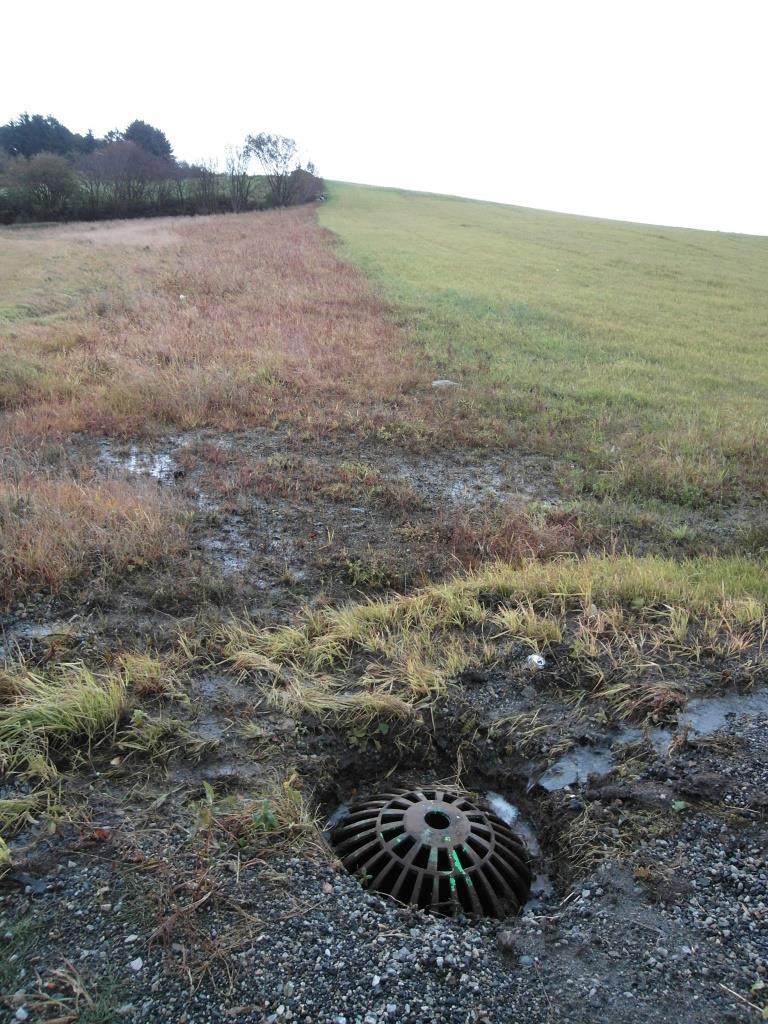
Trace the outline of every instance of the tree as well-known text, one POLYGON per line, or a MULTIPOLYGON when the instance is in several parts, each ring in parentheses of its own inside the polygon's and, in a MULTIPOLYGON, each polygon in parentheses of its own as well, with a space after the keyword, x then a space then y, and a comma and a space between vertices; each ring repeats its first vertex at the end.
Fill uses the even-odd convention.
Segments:
POLYGON ((246 140, 246 149, 258 159, 263 169, 269 185, 272 201, 276 206, 288 206, 293 200, 294 183, 292 179, 293 171, 299 166, 296 157, 297 148, 294 139, 282 136, 261 133, 256 136, 249 135, 246 140))
POLYGON ((291 188, 292 202, 299 204, 317 201, 323 197, 325 187, 323 179, 316 175, 314 165, 310 162, 305 170, 299 166, 291 173, 291 188))
POLYGON ((152 155, 162 159, 173 160, 172 146, 164 133, 160 130, 141 120, 134 120, 126 129, 122 136, 125 141, 136 143, 152 155))
POLYGON ((97 150, 80 157, 75 164, 75 169, 79 183, 87 198, 90 209, 95 215, 99 209, 102 191, 108 180, 104 159, 104 150, 97 150))
POLYGON ((28 159, 20 157, 12 164, 10 176, 11 184, 21 190, 25 195, 28 206, 41 211, 44 216, 61 213, 69 196, 76 187, 72 168, 68 160, 59 154, 41 152, 28 159))
POLYGON ((31 115, 24 113, 16 121, 12 120, 0 128, 0 147, 5 149, 12 155, 30 157, 43 152, 62 155, 72 151, 76 146, 76 137, 63 125, 51 116, 31 115))
POLYGON ((239 212, 247 208, 253 184, 253 180, 248 169, 250 158, 250 152, 248 148, 227 147, 226 156, 226 170, 228 177, 228 188, 233 212, 239 212))
POLYGON ((78 148, 80 153, 85 154, 89 154, 95 152, 101 141, 96 139, 91 129, 88 129, 86 135, 82 137, 82 142, 78 148))
POLYGON ((101 145, 102 141, 95 138, 90 130, 85 136, 72 132, 52 116, 32 115, 24 113, 16 120, 12 120, 0 127, 0 148, 7 150, 10 154, 30 157, 43 152, 64 155, 89 152, 101 145))
POLYGON ((108 185, 115 204, 120 212, 131 212, 139 210, 152 200, 152 185, 161 182, 166 182, 172 176, 175 165, 170 161, 154 156, 137 143, 125 139, 111 143, 92 157, 92 162, 86 169, 99 177, 101 182, 108 185))
POLYGON ((191 171, 194 184, 193 197, 198 210, 203 213, 213 213, 219 208, 219 180, 217 164, 214 160, 208 160, 192 166, 191 171))

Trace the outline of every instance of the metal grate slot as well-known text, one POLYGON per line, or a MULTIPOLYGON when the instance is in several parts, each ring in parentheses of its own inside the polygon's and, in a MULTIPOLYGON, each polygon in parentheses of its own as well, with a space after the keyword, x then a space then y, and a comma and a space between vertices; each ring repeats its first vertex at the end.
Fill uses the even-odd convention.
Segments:
POLYGON ((527 898, 531 881, 528 853, 521 838, 486 805, 470 801, 464 794, 436 789, 392 792, 358 802, 331 833, 331 842, 347 870, 360 876, 366 886, 406 903, 448 915, 460 910, 470 915, 503 917, 518 912, 527 898))

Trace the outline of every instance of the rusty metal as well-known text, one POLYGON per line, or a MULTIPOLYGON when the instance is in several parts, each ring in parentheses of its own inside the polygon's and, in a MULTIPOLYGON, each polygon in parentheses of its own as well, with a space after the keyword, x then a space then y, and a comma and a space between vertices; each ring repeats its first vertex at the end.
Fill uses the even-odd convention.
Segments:
POLYGON ((415 789, 386 793, 353 804, 341 822, 331 831, 330 841, 346 869, 360 877, 366 888, 389 895, 401 902, 447 915, 462 911, 473 916, 503 917, 518 912, 528 897, 531 880, 527 851, 520 837, 485 804, 471 802, 464 794, 437 789, 415 789))

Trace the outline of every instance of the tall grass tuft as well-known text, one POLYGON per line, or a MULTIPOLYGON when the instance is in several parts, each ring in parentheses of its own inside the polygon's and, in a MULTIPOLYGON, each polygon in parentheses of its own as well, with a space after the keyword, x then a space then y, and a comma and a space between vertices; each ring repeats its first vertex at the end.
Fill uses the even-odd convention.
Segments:
POLYGON ((112 675, 100 678, 82 664, 60 664, 45 675, 21 669, 12 674, 12 693, 0 707, 0 758, 12 767, 33 763, 50 748, 70 753, 83 742, 87 745, 114 730, 124 710, 125 702, 125 685, 119 677, 112 675))

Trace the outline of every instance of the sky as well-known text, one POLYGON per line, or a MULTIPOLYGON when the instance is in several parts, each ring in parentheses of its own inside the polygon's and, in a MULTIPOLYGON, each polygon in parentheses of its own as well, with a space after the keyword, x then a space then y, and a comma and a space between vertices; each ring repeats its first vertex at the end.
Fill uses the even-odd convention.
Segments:
POLYGON ((461 195, 539 208, 645 222, 768 235, 768 126, 766 122, 768 0, 537 0, 494 2, 483 0, 372 0, 211 5, 171 0, 133 0, 129 5, 79 0, 39 0, 35 5, 7 4, 2 16, 3 54, 0 63, 0 124, 22 112, 52 114, 74 131, 102 133, 138 118, 165 130, 179 159, 222 159, 226 147, 262 130, 292 136, 326 178, 461 195))

